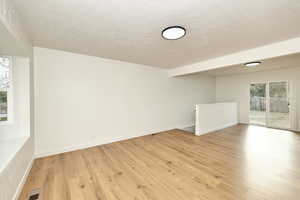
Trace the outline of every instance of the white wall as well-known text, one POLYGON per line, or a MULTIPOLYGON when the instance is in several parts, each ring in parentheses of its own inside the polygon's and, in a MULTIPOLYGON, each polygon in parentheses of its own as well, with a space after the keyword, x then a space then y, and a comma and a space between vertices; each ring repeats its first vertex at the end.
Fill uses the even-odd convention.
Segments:
POLYGON ((237 103, 233 102, 229 102, 227 103, 220 103, 204 104, 200 104, 196 105, 196 135, 201 135, 229 127, 237 124, 238 123, 237 116, 237 103))
POLYGON ((192 126, 194 122, 194 105, 200 103, 206 103, 215 101, 215 78, 190 76, 192 77, 168 78, 167 71, 157 68, 93 57, 60 51, 34 47, 36 99, 36 154, 40 156, 95 145, 102 144, 170 129, 192 126))
POLYGON ((291 85, 291 103, 293 107, 291 107, 292 115, 294 116, 294 120, 292 123, 292 128, 296 130, 300 130, 300 103, 296 103, 300 101, 300 67, 298 68, 288 68, 279 70, 267 71, 246 74, 226 76, 216 77, 216 99, 218 102, 229 101, 233 101, 238 102, 239 106, 239 121, 242 123, 248 123, 249 119, 248 117, 250 108, 249 107, 249 91, 250 83, 256 82, 273 81, 289 81, 291 85))

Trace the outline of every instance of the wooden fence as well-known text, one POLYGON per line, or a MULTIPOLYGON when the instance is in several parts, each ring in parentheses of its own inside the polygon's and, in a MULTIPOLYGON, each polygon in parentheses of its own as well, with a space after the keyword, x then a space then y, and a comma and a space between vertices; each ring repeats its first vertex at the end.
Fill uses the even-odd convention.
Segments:
MULTIPOLYGON (((270 112, 288 113, 289 111, 289 104, 286 98, 275 97, 271 97, 270 100, 270 112)), ((266 111, 266 98, 264 97, 251 97, 250 100, 250 106, 251 110, 256 111, 266 111)))

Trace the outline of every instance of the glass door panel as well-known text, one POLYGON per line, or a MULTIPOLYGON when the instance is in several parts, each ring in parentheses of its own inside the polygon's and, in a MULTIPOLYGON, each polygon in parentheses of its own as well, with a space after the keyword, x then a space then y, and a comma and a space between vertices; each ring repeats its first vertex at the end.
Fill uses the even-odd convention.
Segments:
POLYGON ((270 82, 269 85, 269 105, 268 122, 268 126, 278 128, 288 129, 291 128, 290 120, 289 95, 289 87, 288 82, 270 82))
POLYGON ((250 111, 249 120, 250 124, 264 125, 265 127, 267 124, 267 110, 266 98, 267 84, 265 83, 256 83, 250 85, 250 111))

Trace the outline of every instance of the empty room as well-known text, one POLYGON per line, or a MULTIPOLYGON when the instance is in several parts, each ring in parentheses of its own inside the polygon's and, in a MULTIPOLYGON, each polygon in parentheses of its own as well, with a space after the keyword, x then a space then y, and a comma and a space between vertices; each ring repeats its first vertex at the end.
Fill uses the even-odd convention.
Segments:
POLYGON ((0 200, 299 200, 300 196, 300 0, 247 0, 243 1, 227 0, 164 0, 0 0, 0 200))

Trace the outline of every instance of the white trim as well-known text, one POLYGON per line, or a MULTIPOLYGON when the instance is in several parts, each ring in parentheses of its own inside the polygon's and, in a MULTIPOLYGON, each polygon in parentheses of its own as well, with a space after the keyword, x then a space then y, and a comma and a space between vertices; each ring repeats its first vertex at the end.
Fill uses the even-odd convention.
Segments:
POLYGON ((25 172, 20 182, 14 195, 13 200, 15 200, 19 199, 19 197, 22 191, 24 184, 25 184, 30 171, 31 170, 33 165, 34 159, 31 159, 30 163, 29 163, 25 172))
POLYGON ((168 74, 172 77, 185 75, 209 70, 216 69, 228 66, 236 65, 240 65, 248 62, 264 60, 281 56, 287 56, 285 55, 295 54, 300 52, 300 37, 296 38, 274 43, 267 45, 242 51, 236 53, 214 58, 200 62, 175 68, 168 70, 168 74))
POLYGON ((40 153, 35 154, 34 158, 40 158, 69 152, 79 150, 88 148, 112 143, 135 138, 143 136, 155 134, 171 130, 176 129, 181 129, 178 127, 186 127, 191 125, 193 123, 186 125, 174 126, 166 128, 153 130, 154 131, 147 131, 147 133, 143 133, 135 136, 124 137, 120 137, 109 139, 105 142, 101 141, 102 142, 96 141, 90 142, 90 143, 72 146, 67 147, 59 149, 52 151, 48 151, 40 153))
POLYGON ((195 123, 188 123, 190 124, 186 124, 182 126, 177 126, 176 129, 180 129, 189 128, 195 126, 195 123))
MULTIPOLYGON (((128 137, 120 138, 122 137, 112 139, 108 142, 97 142, 97 141, 86 144, 77 145, 73 146, 66 147, 61 149, 59 149, 52 151, 36 154, 35 153, 35 158, 40 158, 55 155, 63 153, 71 152, 74 151, 88 148, 102 145, 125 140, 130 139, 131 139, 143 136, 154 134, 155 133, 150 133, 152 134, 144 134, 137 136, 132 137, 128 137)), ((159 131, 162 132, 164 132, 163 131, 159 131)), ((167 130, 163 130, 165 131, 167 130)))
POLYGON ((181 130, 193 133, 195 134, 196 130, 196 127, 194 123, 193 125, 191 125, 184 127, 179 128, 177 129, 181 130))
POLYGON ((227 128, 238 125, 240 123, 235 122, 237 123, 232 123, 217 127, 213 128, 201 133, 202 134, 195 134, 198 136, 204 135, 210 133, 221 130, 227 128))

